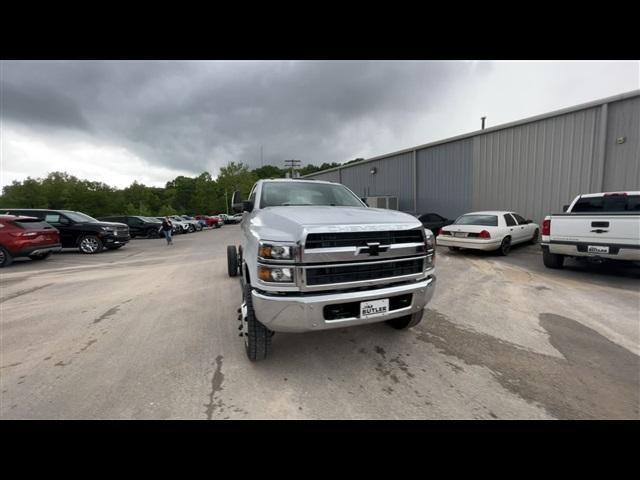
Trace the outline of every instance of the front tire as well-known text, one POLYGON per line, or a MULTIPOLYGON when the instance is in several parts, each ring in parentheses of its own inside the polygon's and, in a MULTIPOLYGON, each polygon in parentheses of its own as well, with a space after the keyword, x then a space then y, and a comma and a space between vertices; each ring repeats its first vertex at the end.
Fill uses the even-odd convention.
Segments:
POLYGON ((555 269, 562 269, 564 262, 564 255, 553 254, 547 251, 543 251, 543 262, 545 267, 555 269))
POLYGON ((511 238, 507 236, 503 240, 498 250, 498 253, 502 256, 507 256, 511 248, 511 238))
POLYGON ((385 321, 385 323, 395 329, 400 330, 411 328, 419 324, 423 318, 424 310, 412 314, 397 318, 385 321))
POLYGON ((243 325, 243 334, 245 342, 245 348, 248 358, 253 362, 266 359, 271 348, 271 338, 274 333, 257 320, 252 303, 251 285, 246 283, 243 288, 244 303, 246 308, 246 317, 242 321, 247 323, 243 325))
POLYGON ((147 230, 147 238, 158 238, 159 236, 159 232, 154 228, 147 230))
POLYGON ((13 262, 13 258, 11 254, 3 247, 0 247, 0 268, 6 267, 12 264, 13 262))
POLYGON ((104 248, 102 241, 98 237, 94 235, 84 235, 80 240, 78 248, 81 253, 89 254, 93 254, 98 253, 104 248))
POLYGON ((530 241, 530 244, 534 245, 537 243, 539 236, 539 231, 540 230, 536 229, 532 238, 530 241))
POLYGON ((227 247, 228 274, 230 277, 234 277, 238 275, 238 255, 235 246, 231 245, 227 247))

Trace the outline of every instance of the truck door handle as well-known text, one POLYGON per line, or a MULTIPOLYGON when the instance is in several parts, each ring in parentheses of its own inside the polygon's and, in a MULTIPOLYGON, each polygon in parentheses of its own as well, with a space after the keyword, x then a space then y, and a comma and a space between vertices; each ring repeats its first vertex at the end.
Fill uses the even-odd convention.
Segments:
POLYGON ((599 233, 597 234, 603 233, 607 233, 608 231, 609 230, 596 229, 595 230, 591 230, 592 233, 599 233))
POLYGON ((599 227, 603 227, 608 228, 609 226, 609 222, 607 221, 595 221, 591 223, 591 226, 595 228, 599 227))

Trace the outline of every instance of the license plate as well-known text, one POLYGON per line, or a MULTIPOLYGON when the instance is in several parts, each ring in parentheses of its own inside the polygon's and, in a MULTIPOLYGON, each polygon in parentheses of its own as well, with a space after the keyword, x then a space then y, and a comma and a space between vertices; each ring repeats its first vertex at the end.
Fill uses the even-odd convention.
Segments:
POLYGON ((455 232, 454 235, 456 237, 466 237, 467 235, 467 233, 465 232, 455 232))
POLYGON ((599 253, 608 254, 609 252, 609 247, 607 246, 588 246, 588 250, 587 248, 588 253, 599 253))
POLYGON ((360 304, 360 318, 366 318, 381 315, 386 315, 389 311, 389 299, 383 299, 379 300, 375 300, 362 302, 360 304))

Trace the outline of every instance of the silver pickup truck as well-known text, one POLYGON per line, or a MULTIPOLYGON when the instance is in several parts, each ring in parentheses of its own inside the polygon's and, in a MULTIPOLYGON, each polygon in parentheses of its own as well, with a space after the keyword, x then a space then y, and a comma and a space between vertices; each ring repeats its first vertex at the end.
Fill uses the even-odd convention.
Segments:
POLYGON ((227 247, 228 272, 231 277, 240 276, 243 296, 238 318, 248 357, 253 361, 267 358, 274 332, 303 332, 359 325, 384 321, 393 328, 402 329, 413 327, 421 321, 424 307, 431 300, 435 287, 435 243, 433 234, 411 215, 396 211, 370 208, 348 188, 340 184, 322 181, 298 179, 259 180, 253 187, 248 200, 243 201, 237 191, 232 200, 234 211, 244 212, 240 245, 227 247))

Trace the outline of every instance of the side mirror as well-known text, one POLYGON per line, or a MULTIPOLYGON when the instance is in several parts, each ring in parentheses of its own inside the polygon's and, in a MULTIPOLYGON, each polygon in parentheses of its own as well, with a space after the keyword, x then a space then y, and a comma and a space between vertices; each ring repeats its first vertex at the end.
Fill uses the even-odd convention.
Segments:
POLYGON ((253 210, 253 202, 249 200, 242 200, 242 196, 240 191, 234 191, 232 198, 232 208, 234 212, 238 213, 242 213, 248 211, 249 212, 253 210))
POLYGON ((532 220, 529 219, 525 221, 526 224, 530 224, 533 223, 532 220))
POLYGON ((366 197, 360 197, 361 201, 366 205, 369 206, 366 200, 366 197))
POLYGON ((570 205, 564 205, 563 208, 563 212, 566 212, 568 210, 569 206, 570 205))
POLYGON ((72 223, 68 218, 64 217, 61 216, 59 219, 59 223, 62 225, 70 225, 72 223))

